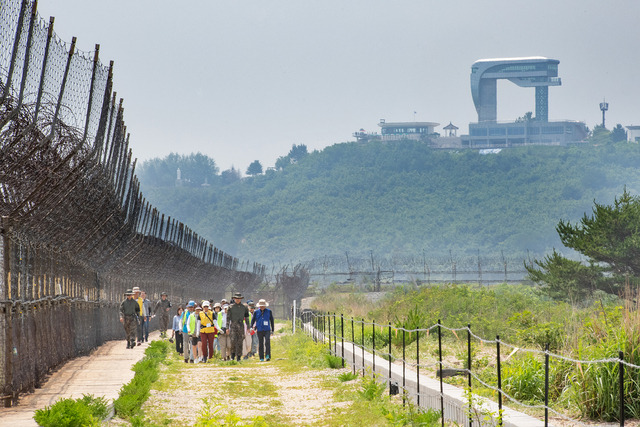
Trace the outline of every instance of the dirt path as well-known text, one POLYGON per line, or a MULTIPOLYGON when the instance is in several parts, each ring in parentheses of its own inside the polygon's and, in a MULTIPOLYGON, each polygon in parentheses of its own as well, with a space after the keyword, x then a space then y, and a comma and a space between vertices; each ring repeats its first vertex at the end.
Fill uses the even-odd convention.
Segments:
MULTIPOLYGON (((260 416, 266 417, 270 424, 289 423, 296 426, 314 424, 328 413, 349 406, 351 402, 336 402, 333 395, 334 388, 326 385, 329 381, 334 381, 338 371, 332 369, 293 371, 276 355, 272 362, 260 362, 255 359, 243 361, 238 365, 202 364, 181 365, 174 373, 169 367, 163 374, 163 383, 158 387, 162 390, 153 390, 149 399, 143 408, 145 412, 155 422, 171 419, 170 425, 191 425, 205 406, 202 399, 209 399, 211 408, 219 408, 221 415, 231 410, 245 420, 260 416)), ((279 339, 277 333, 272 340, 279 339)))
MULTIPOLYGON (((50 376, 43 384, 32 393, 21 396, 19 403, 16 407, 0 409, 0 426, 24 427, 38 426, 33 417, 36 409, 41 409, 54 403, 61 398, 80 398, 84 394, 91 394, 97 397, 101 396, 110 401, 118 397, 119 389, 131 380, 135 374, 130 368, 144 356, 144 350, 148 347, 146 343, 132 350, 127 350, 125 340, 108 341, 86 356, 78 357, 67 362, 50 376)), ((149 335, 152 340, 158 338, 159 332, 155 331, 149 335)))

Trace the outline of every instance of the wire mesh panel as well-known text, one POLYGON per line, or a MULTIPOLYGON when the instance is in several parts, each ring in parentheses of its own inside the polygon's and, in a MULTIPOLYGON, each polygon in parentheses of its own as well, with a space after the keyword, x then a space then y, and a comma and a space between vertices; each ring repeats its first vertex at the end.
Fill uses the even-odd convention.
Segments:
POLYGON ((264 266, 235 258, 214 247, 188 227, 162 214, 145 200, 135 173, 135 164, 124 120, 123 99, 117 100, 112 88, 112 65, 100 64, 98 52, 80 52, 52 32, 52 21, 46 22, 32 12, 34 1, 0 0, 0 188, 0 391, 6 405, 11 405, 20 393, 35 388, 54 367, 75 356, 87 353, 107 340, 125 338, 118 313, 124 290, 139 286, 155 301, 163 291, 168 293, 169 300, 179 304, 191 299, 208 299, 230 287, 247 290, 256 289, 264 274, 264 266))

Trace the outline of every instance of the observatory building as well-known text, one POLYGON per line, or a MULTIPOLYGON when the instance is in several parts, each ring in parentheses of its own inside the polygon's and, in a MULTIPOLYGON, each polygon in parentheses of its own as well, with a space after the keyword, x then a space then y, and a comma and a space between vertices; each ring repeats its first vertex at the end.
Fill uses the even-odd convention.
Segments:
POLYGON ((469 124, 469 135, 462 138, 463 146, 476 147, 503 147, 521 144, 568 144, 582 141, 588 135, 585 123, 574 121, 548 121, 548 94, 549 86, 561 86, 561 80, 558 76, 558 60, 541 57, 524 57, 517 58, 484 59, 476 61, 472 66, 470 79, 472 96, 478 116, 478 122, 469 124), (535 116, 522 118, 514 122, 497 122, 497 83, 497 79, 504 79, 524 88, 535 87, 535 116))

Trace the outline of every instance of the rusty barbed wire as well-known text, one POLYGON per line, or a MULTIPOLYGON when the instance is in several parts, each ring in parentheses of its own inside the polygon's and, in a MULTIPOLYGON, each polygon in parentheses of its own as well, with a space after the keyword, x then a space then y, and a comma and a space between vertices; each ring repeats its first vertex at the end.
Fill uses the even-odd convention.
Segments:
POLYGON ((0 345, 6 357, 0 358, 0 386, 7 405, 16 401, 18 394, 36 387, 51 369, 68 359, 87 352, 107 340, 124 337, 117 313, 124 290, 136 286, 145 289, 150 300, 158 300, 163 290, 175 304, 190 299, 221 298, 229 288, 251 291, 260 286, 266 268, 258 263, 240 260, 214 246, 186 225, 161 213, 146 200, 141 192, 124 117, 123 101, 113 90, 113 62, 106 67, 99 62, 99 45, 93 53, 75 50, 75 38, 68 45, 53 32, 53 18, 47 23, 37 15, 37 3, 32 0, 0 0, 0 261, 0 345))

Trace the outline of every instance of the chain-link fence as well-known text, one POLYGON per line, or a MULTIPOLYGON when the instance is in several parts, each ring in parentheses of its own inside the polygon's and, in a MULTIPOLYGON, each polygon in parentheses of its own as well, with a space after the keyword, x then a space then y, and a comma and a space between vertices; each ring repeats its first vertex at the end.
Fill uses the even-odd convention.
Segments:
POLYGON ((258 287, 264 274, 264 265, 240 260, 215 247, 185 225, 161 213, 147 202, 141 193, 124 118, 123 99, 118 100, 112 86, 113 63, 106 67, 99 61, 99 46, 92 52, 77 51, 74 38, 70 44, 59 39, 53 30, 54 20, 45 21, 38 14, 33 0, 0 0, 0 362, 0 389, 5 405, 11 405, 20 393, 35 388, 52 368, 111 339, 124 338, 124 331, 118 320, 119 305, 125 289, 137 286, 145 290, 151 300, 158 300, 164 290, 175 304, 190 299, 221 298, 229 287, 247 292, 258 287))

